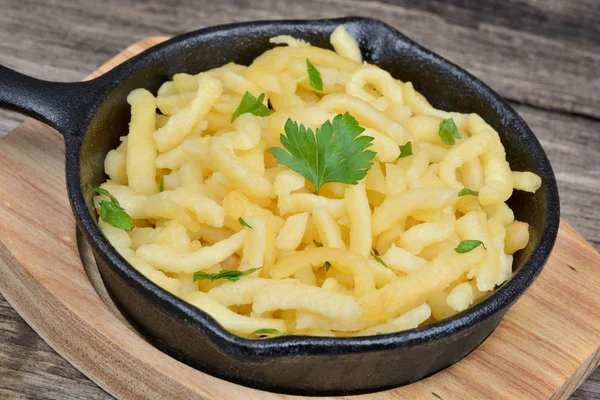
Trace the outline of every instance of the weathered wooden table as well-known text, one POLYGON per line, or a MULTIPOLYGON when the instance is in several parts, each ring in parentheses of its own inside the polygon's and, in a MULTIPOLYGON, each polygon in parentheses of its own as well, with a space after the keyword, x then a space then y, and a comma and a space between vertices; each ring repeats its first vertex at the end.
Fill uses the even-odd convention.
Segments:
MULTIPOLYGON (((182 1, 169 0, 141 2, 127 1, 68 1, 0 0, 0 63, 36 77, 59 81, 79 80, 129 44, 152 35, 173 35, 207 26, 237 21, 291 18, 324 18, 352 15, 376 17, 394 26, 415 40, 465 68, 486 82, 511 102, 539 137, 552 162, 560 188, 562 215, 599 250, 600 248, 600 2, 596 0, 522 0, 473 2, 462 0, 409 1, 310 0, 281 2, 256 0, 182 1)), ((112 398, 49 348, 0 296, 0 398, 63 399, 107 399, 112 398)), ((600 399, 600 369, 573 394, 573 399, 600 399)), ((22 122, 22 116, 0 110, 0 138, 22 122)))

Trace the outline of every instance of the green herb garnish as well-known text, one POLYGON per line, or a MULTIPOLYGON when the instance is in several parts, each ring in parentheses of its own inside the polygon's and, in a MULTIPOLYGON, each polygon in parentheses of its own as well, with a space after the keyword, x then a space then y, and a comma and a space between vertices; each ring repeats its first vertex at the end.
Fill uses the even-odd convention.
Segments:
MULTIPOLYGON (((315 240, 313 240, 313 244, 318 248, 324 247, 322 243, 315 240)), ((327 272, 330 268, 331 267, 331 263, 328 261, 327 260, 324 264, 326 271, 327 272)))
POLYGON ((338 115, 333 119, 333 123, 326 121, 321 127, 316 129, 316 134, 309 128, 290 119, 285 124, 285 135, 281 134, 280 139, 283 146, 287 151, 280 148, 273 147, 269 149, 276 158, 278 164, 286 166, 303 176, 312 183, 315 188, 315 194, 319 194, 321 186, 329 182, 337 182, 349 184, 356 184, 366 176, 367 172, 373 163, 371 161, 377 153, 365 149, 371 146, 373 138, 368 136, 359 136, 364 130, 348 112, 343 115, 338 115))
POLYGON ((412 145, 411 141, 408 141, 406 144, 399 146, 400 150, 400 153, 397 159, 407 157, 413 154, 412 151, 412 145))
POLYGON ((241 216, 240 218, 239 216, 238 221, 241 225, 250 228, 248 229, 253 229, 252 226, 250 226, 241 216))
POLYGON ((96 193, 102 195, 109 197, 110 201, 101 200, 99 203, 101 210, 100 215, 102 220, 117 228, 127 230, 131 230, 133 226, 133 220, 120 205, 117 199, 111 194, 107 190, 87 184, 87 187, 96 193))
POLYGON ((450 118, 445 120, 440 123, 438 133, 443 143, 449 145, 455 145, 455 139, 460 139, 461 137, 460 133, 459 133, 454 121, 452 118, 450 118))
POLYGON ((163 192, 164 190, 164 175, 161 175, 159 179, 159 192, 163 192))
POLYGON ((310 82, 311 88, 312 86, 315 90, 322 91, 323 89, 323 84, 322 80, 321 75, 317 68, 307 59, 306 61, 307 65, 307 70, 310 82))
POLYGON ((469 252, 474 249, 481 245, 483 245, 483 246, 485 250, 485 246, 482 241, 476 240, 464 240, 459 243, 459 245, 454 249, 457 253, 461 253, 460 254, 469 252))
POLYGON ((277 336, 286 335, 285 333, 273 328, 262 328, 264 329, 259 329, 251 333, 249 337, 258 336, 262 338, 269 336, 277 336))
POLYGON ((469 195, 478 196, 478 194, 479 192, 464 188, 464 189, 458 192, 458 197, 466 196, 469 195))
POLYGON ((238 107, 233 114, 231 120, 233 122, 241 115, 246 113, 250 113, 256 116, 269 116, 271 113, 271 111, 263 102, 265 95, 264 93, 260 94, 258 98, 254 97, 250 92, 246 91, 238 107))
POLYGON ((378 256, 377 256, 373 250, 371 250, 371 255, 376 261, 384 266, 384 267, 389 268, 385 262, 378 256))
POLYGON ((258 267, 243 271, 223 270, 217 273, 212 274, 199 271, 194 273, 194 277, 193 278, 194 282, 200 280, 210 280, 212 281, 220 279, 227 279, 233 282, 238 281, 241 277, 249 275, 261 269, 263 267, 258 267))

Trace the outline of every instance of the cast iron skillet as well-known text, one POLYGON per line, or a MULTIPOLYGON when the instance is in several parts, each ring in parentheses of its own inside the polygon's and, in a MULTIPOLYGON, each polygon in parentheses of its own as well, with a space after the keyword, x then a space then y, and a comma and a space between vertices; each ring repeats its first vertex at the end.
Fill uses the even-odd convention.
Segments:
POLYGON ((19 111, 54 127, 64 135, 66 146, 66 173, 68 190, 78 227, 93 247, 102 278, 117 305, 146 338, 163 351, 188 364, 218 377, 245 385, 272 391, 313 395, 362 393, 394 387, 419 380, 453 364, 471 352, 493 331, 506 311, 534 280, 548 258, 557 234, 559 222, 559 200, 554 175, 548 160, 537 139, 515 111, 485 84, 453 64, 425 49, 382 22, 365 18, 344 18, 331 20, 250 22, 203 29, 176 37, 146 51, 95 80, 79 83, 53 83, 34 79, 0 66, 0 106, 19 111), (331 48, 328 38, 333 29, 342 23, 358 41, 366 61, 378 65, 404 81, 409 81, 438 108, 479 114, 500 133, 512 169, 533 171, 542 177, 543 185, 534 195, 516 191, 510 200, 516 218, 530 223, 531 239, 527 247, 516 254, 514 261, 515 275, 485 301, 449 319, 416 329, 373 337, 341 338, 287 336, 261 341, 250 340, 230 334, 205 313, 171 295, 146 279, 128 264, 105 239, 97 227, 92 206, 92 193, 84 187, 88 183, 98 185, 105 180, 103 161, 108 151, 118 145, 120 136, 127 134, 130 111, 125 98, 132 89, 143 87, 155 92, 167 75, 179 72, 197 73, 231 61, 247 64, 264 51, 273 47, 267 40, 273 36, 287 33, 320 47, 331 48))

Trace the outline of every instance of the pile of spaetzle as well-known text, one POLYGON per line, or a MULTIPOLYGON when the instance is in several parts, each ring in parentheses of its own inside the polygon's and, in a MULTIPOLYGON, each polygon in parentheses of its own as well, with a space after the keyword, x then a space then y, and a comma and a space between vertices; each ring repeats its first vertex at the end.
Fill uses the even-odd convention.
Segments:
POLYGON ((497 132, 477 115, 436 110, 408 83, 394 78, 387 72, 363 61, 356 42, 341 25, 331 35, 332 52, 288 36, 271 38, 274 48, 260 55, 249 67, 232 63, 194 75, 178 73, 160 87, 156 96, 144 89, 133 90, 127 99, 132 108, 129 134, 105 158, 105 170, 109 179, 94 191, 99 227, 118 252, 138 271, 155 284, 210 314, 227 330, 246 337, 260 338, 286 334, 333 336, 357 336, 389 333, 412 328, 454 315, 472 306, 512 276, 512 254, 525 247, 529 239, 528 224, 516 220, 506 202, 514 189, 535 192, 542 183, 535 173, 511 171, 497 132))

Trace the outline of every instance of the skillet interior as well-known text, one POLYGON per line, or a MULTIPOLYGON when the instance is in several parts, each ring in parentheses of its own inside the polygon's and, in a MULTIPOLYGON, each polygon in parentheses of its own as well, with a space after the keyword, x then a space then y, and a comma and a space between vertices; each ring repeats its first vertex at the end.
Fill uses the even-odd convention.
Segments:
POLYGON ((366 392, 405 384, 429 375, 454 363, 469 353, 491 333, 504 313, 540 271, 550 252, 558 229, 558 194, 550 165, 537 140, 517 114, 486 86, 464 71, 417 45, 390 27, 376 20, 360 18, 311 21, 259 22, 205 29, 178 37, 141 54, 98 80, 98 99, 88 114, 87 127, 67 135, 67 172, 69 189, 80 227, 94 249, 103 280, 115 302, 141 333, 162 350, 190 365, 225 379, 264 389, 301 394, 334 394, 366 392), (267 39, 278 34, 291 34, 322 48, 331 48, 328 38, 332 30, 341 23, 357 38, 366 61, 381 66, 397 78, 411 82, 435 107, 456 111, 478 113, 500 133, 512 170, 530 170, 542 176, 544 186, 534 195, 515 192, 509 203, 518 219, 530 223, 531 240, 527 247, 516 255, 513 266, 518 273, 499 290, 482 303, 452 318, 426 327, 395 334, 353 339, 348 338, 282 337, 264 341, 252 341, 235 336, 225 331, 210 317, 155 286, 127 264, 105 240, 96 226, 91 208, 91 192, 81 190, 88 182, 97 185, 104 181, 103 162, 107 152, 118 145, 120 136, 126 135, 130 115, 126 97, 131 90, 142 86, 156 93, 165 76, 179 72, 195 73, 233 61, 247 65, 257 56, 274 46, 267 39))

